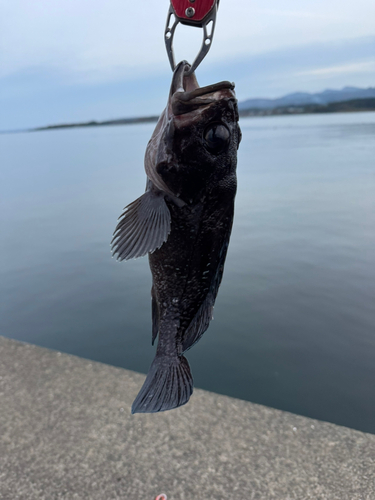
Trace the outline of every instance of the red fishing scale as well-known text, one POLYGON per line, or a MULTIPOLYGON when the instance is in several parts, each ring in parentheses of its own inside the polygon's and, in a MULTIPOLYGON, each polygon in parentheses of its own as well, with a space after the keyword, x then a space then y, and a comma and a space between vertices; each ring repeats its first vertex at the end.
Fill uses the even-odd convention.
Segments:
POLYGON ((179 18, 181 22, 185 24, 200 23, 209 13, 214 7, 216 0, 171 0, 171 4, 173 8, 175 15, 179 18))
POLYGON ((168 57, 173 71, 176 66, 173 50, 173 41, 174 33, 178 23, 195 27, 203 28, 203 42, 200 50, 190 69, 186 74, 192 74, 208 52, 211 46, 216 21, 216 17, 219 0, 171 0, 170 7, 168 13, 165 31, 165 41, 168 57), (172 17, 174 17, 174 21, 172 23, 172 17))

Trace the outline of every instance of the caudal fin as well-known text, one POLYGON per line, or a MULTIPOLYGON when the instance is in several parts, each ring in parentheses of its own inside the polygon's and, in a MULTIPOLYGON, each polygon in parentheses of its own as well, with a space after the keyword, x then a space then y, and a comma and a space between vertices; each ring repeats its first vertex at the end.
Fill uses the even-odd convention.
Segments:
POLYGON ((173 409, 183 405, 187 403, 193 391, 193 379, 187 359, 183 356, 169 357, 156 356, 151 366, 146 379, 132 406, 132 413, 151 413, 173 409))

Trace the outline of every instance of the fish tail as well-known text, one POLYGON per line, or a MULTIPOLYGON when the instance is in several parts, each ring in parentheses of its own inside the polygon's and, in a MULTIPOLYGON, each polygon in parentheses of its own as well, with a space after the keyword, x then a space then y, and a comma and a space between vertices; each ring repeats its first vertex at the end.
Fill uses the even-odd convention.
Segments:
POLYGON ((186 358, 182 355, 177 355, 173 357, 159 355, 157 354, 151 366, 145 381, 139 393, 133 403, 131 413, 151 413, 173 409, 183 405, 187 403, 193 391, 193 380, 189 364, 186 358))

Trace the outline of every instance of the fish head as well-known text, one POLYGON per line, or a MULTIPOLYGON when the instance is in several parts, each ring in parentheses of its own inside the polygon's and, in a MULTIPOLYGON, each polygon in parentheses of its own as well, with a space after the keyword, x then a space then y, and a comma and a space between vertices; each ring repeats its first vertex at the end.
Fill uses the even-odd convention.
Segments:
POLYGON ((147 176, 157 188, 183 203, 192 203, 198 200, 207 190, 221 182, 228 182, 231 178, 235 184, 237 151, 241 138, 241 133, 238 123, 238 110, 233 83, 226 81, 200 88, 194 73, 188 76, 185 71, 191 67, 186 61, 182 61, 174 71, 168 102, 166 107, 160 118, 146 150, 145 165, 147 176))

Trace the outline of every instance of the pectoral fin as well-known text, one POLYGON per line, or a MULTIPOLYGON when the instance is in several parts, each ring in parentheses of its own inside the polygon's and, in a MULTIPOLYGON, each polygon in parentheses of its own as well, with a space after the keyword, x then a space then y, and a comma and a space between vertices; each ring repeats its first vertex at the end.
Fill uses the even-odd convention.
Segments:
POLYGON ((119 261, 140 257, 152 252, 161 247, 167 239, 170 232, 171 221, 171 217, 162 192, 152 189, 147 191, 140 197, 126 207, 121 215, 112 240, 112 251, 119 261))

